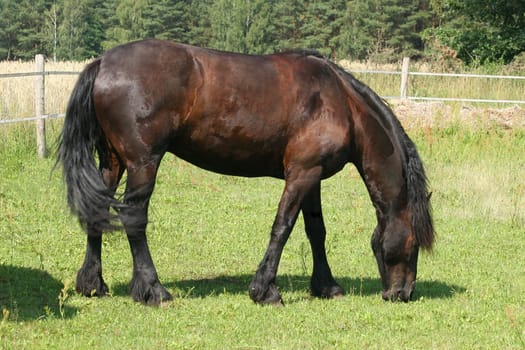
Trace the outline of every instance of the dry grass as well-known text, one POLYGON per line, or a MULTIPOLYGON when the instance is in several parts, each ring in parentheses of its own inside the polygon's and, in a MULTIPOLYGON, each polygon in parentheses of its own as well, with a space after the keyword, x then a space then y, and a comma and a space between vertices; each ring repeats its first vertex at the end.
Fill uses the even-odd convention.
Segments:
POLYGON ((493 127, 507 129, 525 129, 525 109, 516 105, 504 108, 494 108, 474 107, 469 105, 453 104, 448 104, 441 102, 416 102, 408 100, 392 100, 390 103, 396 115, 400 120, 405 128, 411 129, 432 128, 442 129, 455 124, 461 124, 464 128, 477 129, 488 128, 493 127))
MULTIPOLYGON (((510 100, 525 100, 525 79, 516 80, 488 78, 452 77, 434 76, 417 76, 411 75, 408 81, 408 95, 414 97, 470 98, 475 99, 510 100)), ((374 74, 361 72, 368 70, 375 70, 391 72, 401 72, 401 64, 378 64, 370 62, 352 62, 344 60, 338 63, 349 71, 354 72, 355 76, 367 84, 382 96, 400 96, 401 74, 374 74)), ((513 72, 505 67, 502 67, 496 71, 487 73, 490 69, 484 68, 471 69, 467 71, 456 69, 455 73, 490 75, 509 75, 524 74, 520 72, 513 72)), ((423 72, 428 73, 442 72, 444 69, 437 68, 427 63, 410 63, 409 72, 423 72)), ((508 104, 490 104, 489 107, 508 107, 508 104)), ((486 107, 487 103, 479 106, 486 107)))
MULTIPOLYGON (((477 79, 441 77, 411 76, 409 83, 409 96, 460 97, 517 100, 524 100, 525 80, 516 81, 496 79, 477 79)), ((509 105, 481 105, 470 107, 460 103, 421 103, 415 104, 396 100, 392 100, 401 118, 407 118, 410 124, 421 123, 421 117, 431 118, 433 124, 435 121, 446 122, 467 116, 471 120, 492 120, 497 119, 514 127, 514 115, 518 115, 517 120, 522 120, 524 109, 516 107, 511 111, 511 118, 506 117, 509 113, 503 111, 503 116, 493 116, 499 113, 496 108, 509 108, 509 105), (493 108, 488 113, 486 107, 493 108)), ((34 77, 0 78, 0 119, 11 119, 34 116, 34 77)), ((78 75, 49 75, 45 77, 46 100, 45 113, 63 113, 73 86, 78 75)), ((359 73, 354 74, 382 96, 399 96, 400 75, 359 73)), ((400 64, 380 65, 368 62, 358 62, 340 61, 341 66, 351 71, 371 70, 394 71, 400 71, 400 64)), ((0 74, 11 73, 28 73, 34 71, 34 62, 0 62, 0 74)), ((83 62, 46 62, 46 71, 67 71, 80 72, 87 62, 83 62)), ((434 71, 429 64, 411 64, 410 71, 427 72, 434 71)), ((422 123, 428 123, 425 118, 422 123)))
MULTIPOLYGON (((11 119, 34 116, 34 97, 35 93, 34 76, 27 77, 0 78, 0 119, 11 119)), ((45 113, 64 113, 68 97, 77 78, 77 75, 49 75, 45 77, 46 100, 45 113)), ((34 62, 8 61, 2 61, 0 64, 0 74, 17 73, 29 73, 34 72, 35 68, 34 62)), ((68 71, 77 72, 81 71, 87 62, 46 62, 45 71, 68 71)))

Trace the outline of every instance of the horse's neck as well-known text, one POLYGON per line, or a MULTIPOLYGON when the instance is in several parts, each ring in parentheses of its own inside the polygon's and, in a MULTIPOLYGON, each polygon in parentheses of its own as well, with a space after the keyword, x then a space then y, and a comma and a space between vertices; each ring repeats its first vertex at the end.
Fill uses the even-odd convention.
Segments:
POLYGON ((406 205, 407 199, 407 190, 404 171, 404 155, 401 143, 391 129, 385 128, 383 121, 374 116, 370 113, 357 116, 354 121, 355 129, 354 128, 356 146, 358 152, 356 165, 368 189, 371 199, 379 214, 387 215, 394 210, 399 210, 406 205))

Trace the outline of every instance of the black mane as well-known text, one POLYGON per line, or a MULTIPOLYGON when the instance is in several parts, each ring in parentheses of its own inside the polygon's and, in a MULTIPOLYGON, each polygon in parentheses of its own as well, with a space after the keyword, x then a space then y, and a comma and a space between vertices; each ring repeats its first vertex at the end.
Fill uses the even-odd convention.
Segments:
POLYGON ((278 53, 281 54, 293 54, 304 57, 311 56, 322 59, 326 58, 318 51, 314 49, 291 49, 289 50, 285 50, 278 53))
POLYGON ((383 119, 380 123, 392 131, 404 150, 406 162, 405 167, 409 202, 409 206, 412 212, 412 227, 419 245, 425 249, 431 250, 435 238, 435 234, 433 226, 432 211, 429 200, 430 196, 428 192, 428 183, 422 162, 415 145, 408 136, 392 110, 385 101, 378 96, 372 89, 357 79, 351 74, 335 64, 331 62, 327 61, 332 68, 344 81, 348 82, 351 86, 364 100, 372 110, 383 119))

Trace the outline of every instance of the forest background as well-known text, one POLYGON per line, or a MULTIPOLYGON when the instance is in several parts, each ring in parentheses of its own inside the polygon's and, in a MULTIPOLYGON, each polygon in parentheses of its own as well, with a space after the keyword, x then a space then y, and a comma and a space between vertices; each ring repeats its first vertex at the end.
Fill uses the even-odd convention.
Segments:
POLYGON ((404 56, 423 61, 450 60, 468 65, 507 64, 518 61, 525 65, 525 0, 352 0, 312 1, 280 0, 12 0, 0 0, 0 60, 28 60, 41 53, 54 60, 83 60, 93 57, 118 44, 134 40, 153 37, 224 50, 255 54, 276 52, 296 48, 316 49, 333 60, 349 59, 374 61, 380 63, 396 62, 404 56))

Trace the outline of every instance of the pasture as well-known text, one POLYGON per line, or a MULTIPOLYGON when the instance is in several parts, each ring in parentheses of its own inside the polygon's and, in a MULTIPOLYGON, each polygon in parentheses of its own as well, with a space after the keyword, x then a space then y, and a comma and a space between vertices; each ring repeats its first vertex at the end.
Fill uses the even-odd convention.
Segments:
MULTIPOLYGON (((355 170, 350 165, 336 176, 323 182, 322 192, 326 224, 328 256, 335 277, 348 293, 338 300, 320 300, 309 297, 309 282, 312 260, 302 221, 298 222, 284 251, 277 280, 286 306, 282 308, 258 306, 249 300, 247 287, 265 249, 283 182, 268 178, 248 179, 217 175, 199 169, 171 156, 164 158, 150 210, 149 243, 161 280, 174 296, 174 301, 162 307, 150 308, 132 301, 127 290, 132 264, 127 240, 122 232, 105 235, 103 243, 104 275, 112 296, 99 299, 80 297, 74 291, 75 274, 82 262, 86 240, 76 220, 69 215, 59 171, 51 172, 55 159, 38 160, 35 155, 33 124, 4 125, 0 131, 0 306, 2 313, 0 328, 0 348, 73 348, 78 349, 211 348, 274 349, 364 348, 423 349, 481 348, 518 349, 525 347, 525 273, 523 254, 525 247, 525 130, 500 128, 493 125, 466 126, 457 121, 438 128, 412 128, 407 131, 417 145, 429 176, 437 238, 434 253, 420 255, 417 285, 413 302, 392 304, 381 299, 381 283, 369 242, 375 223, 374 211, 363 184, 355 170)), ((62 121, 48 122, 50 140, 57 137, 62 121)))
MULTIPOLYGON (((525 270, 522 256, 525 246, 525 130, 521 119, 512 127, 483 118, 465 121, 439 113, 430 124, 404 120, 425 164, 430 180, 435 223, 438 236, 434 253, 420 255, 417 285, 413 303, 393 304, 381 301, 381 283, 369 242, 375 223, 374 211, 362 182, 351 165, 323 184, 322 190, 327 236, 328 257, 335 277, 348 293, 339 300, 318 300, 308 296, 312 259, 300 218, 283 253, 277 282, 286 305, 283 309, 252 304, 246 291, 265 249, 283 182, 269 178, 247 179, 210 174, 169 155, 164 159, 150 209, 149 243, 162 282, 174 296, 174 302, 159 308, 149 308, 133 302, 127 293, 132 263, 127 241, 123 233, 105 235, 103 245, 104 276, 112 296, 100 299, 81 298, 74 292, 75 275, 84 257, 85 237, 75 219, 68 214, 60 171, 52 172, 54 159, 36 159, 33 124, 0 125, 0 348, 115 349, 173 348, 312 349, 346 348, 441 349, 461 348, 516 349, 525 348, 525 270)), ((33 93, 32 78, 0 79, 0 118, 33 115, 33 93)), ((48 76, 45 90, 53 92, 46 100, 46 112, 62 112, 76 76, 48 76)), ((478 91, 490 92, 492 98, 522 98, 520 85, 482 86, 469 80, 453 86, 471 97, 479 97, 478 91)), ((447 95, 451 82, 434 79, 429 86, 415 80, 416 94, 447 95)), ((399 86, 397 80, 364 80, 382 94, 395 94, 399 86)), ((32 64, 2 63, 0 72, 32 71, 32 64)), ((62 120, 48 121, 49 147, 60 131, 62 120)), ((47 70, 81 70, 82 62, 69 66, 48 64, 47 70)), ((453 106, 452 115, 459 115, 459 107, 453 106)), ((428 118, 429 112, 414 114, 428 118)))

